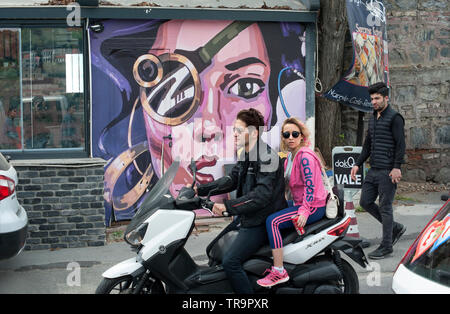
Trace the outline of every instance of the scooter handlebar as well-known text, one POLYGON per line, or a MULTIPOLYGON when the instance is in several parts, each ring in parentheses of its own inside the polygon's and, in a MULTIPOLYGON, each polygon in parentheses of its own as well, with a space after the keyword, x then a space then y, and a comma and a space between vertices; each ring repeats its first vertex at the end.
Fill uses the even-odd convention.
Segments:
POLYGON ((213 202, 209 200, 204 200, 203 203, 203 207, 208 208, 206 209, 212 210, 214 205, 214 202, 213 202))
MULTIPOLYGON (((214 202, 207 199, 202 202, 204 208, 209 210, 212 211, 214 204, 214 202)), ((224 217, 228 217, 230 216, 228 212, 227 211, 223 211, 222 214, 224 217)))

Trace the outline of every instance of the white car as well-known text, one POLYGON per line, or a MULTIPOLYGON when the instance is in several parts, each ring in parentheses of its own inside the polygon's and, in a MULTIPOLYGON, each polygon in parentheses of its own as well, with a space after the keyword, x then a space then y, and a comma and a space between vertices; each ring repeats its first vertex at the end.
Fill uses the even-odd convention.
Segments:
POLYGON ((0 260, 10 258, 20 253, 24 247, 27 234, 28 220, 27 215, 24 209, 18 202, 16 194, 16 186, 18 182, 18 179, 16 171, 0 152, 0 260))
POLYGON ((450 207, 450 199, 445 204, 435 215, 419 235, 408 250, 395 271, 393 279, 392 288, 395 293, 402 294, 418 293, 419 294, 450 294, 450 215, 449 211, 450 207))

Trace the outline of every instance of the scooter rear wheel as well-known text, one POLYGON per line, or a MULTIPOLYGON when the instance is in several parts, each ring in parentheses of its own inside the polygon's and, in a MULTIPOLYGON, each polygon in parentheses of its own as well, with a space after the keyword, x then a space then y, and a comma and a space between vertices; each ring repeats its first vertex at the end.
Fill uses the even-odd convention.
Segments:
POLYGON ((357 274, 354 269, 346 260, 342 259, 342 266, 343 278, 340 282, 341 286, 342 289, 344 294, 359 294, 359 280, 357 274))

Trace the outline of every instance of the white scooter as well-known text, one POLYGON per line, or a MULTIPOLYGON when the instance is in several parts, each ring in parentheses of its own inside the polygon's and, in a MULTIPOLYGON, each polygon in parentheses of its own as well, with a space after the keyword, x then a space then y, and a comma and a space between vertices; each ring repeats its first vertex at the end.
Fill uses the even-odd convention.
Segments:
MULTIPOLYGON (((195 214, 193 210, 201 207, 211 209, 214 203, 207 198, 197 197, 191 188, 183 188, 176 200, 169 193, 169 187, 178 171, 179 163, 175 161, 153 188, 126 229, 125 240, 137 250, 137 256, 126 260, 112 267, 102 274, 103 278, 96 291, 97 294, 121 293, 150 294, 179 293, 200 294, 234 293, 221 264, 221 258, 236 235, 235 224, 230 224, 207 248, 209 266, 200 266, 196 264, 186 250, 184 246, 194 227, 195 214)), ((272 264, 271 248, 268 244, 255 253, 243 266, 253 284, 255 293, 287 293, 291 294, 312 293, 359 293, 359 284, 357 274, 351 265, 340 256, 340 250, 364 268, 368 263, 359 240, 344 237, 352 218, 343 212, 343 191, 334 191, 341 199, 338 217, 331 219, 326 218, 305 227, 305 235, 299 236, 294 229, 283 236, 284 250, 284 265, 290 276, 290 281, 268 289, 259 286, 256 282, 272 264)), ((228 180, 224 176, 220 184, 226 185, 228 180)), ((193 169, 195 183, 195 163, 193 169)))

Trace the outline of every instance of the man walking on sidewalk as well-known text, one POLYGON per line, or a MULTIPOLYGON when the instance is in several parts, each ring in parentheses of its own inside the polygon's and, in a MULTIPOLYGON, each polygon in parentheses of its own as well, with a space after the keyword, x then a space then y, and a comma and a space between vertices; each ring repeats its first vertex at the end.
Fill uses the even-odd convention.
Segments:
POLYGON ((369 126, 361 154, 351 172, 352 179, 356 180, 356 174, 363 163, 370 157, 370 168, 362 186, 360 205, 382 224, 382 231, 383 237, 380 246, 374 251, 367 256, 372 259, 381 259, 389 255, 393 252, 393 246, 405 232, 406 228, 401 224, 393 221, 393 209, 392 205, 396 191, 397 185, 401 178, 401 165, 404 161, 405 148, 404 121, 403 117, 388 104, 389 97, 388 96, 389 91, 384 82, 379 82, 372 85, 368 88, 374 110, 373 115, 369 122, 369 126), (374 202, 379 195, 379 206, 374 202))

